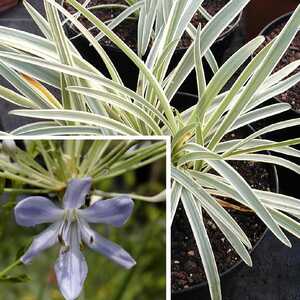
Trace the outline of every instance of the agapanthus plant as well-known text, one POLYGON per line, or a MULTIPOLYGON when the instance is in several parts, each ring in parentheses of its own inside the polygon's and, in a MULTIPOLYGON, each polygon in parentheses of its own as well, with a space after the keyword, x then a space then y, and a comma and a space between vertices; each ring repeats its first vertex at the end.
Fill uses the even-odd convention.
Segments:
POLYGON ((146 135, 168 135, 172 137, 172 216, 174 216, 179 200, 183 203, 199 249, 213 299, 221 299, 220 283, 215 260, 202 218, 203 209, 213 219, 235 250, 248 265, 252 263, 248 251, 251 245, 246 235, 219 202, 218 197, 232 199, 254 212, 284 244, 291 246, 282 228, 299 237, 300 233, 299 214, 299 200, 285 195, 255 190, 228 164, 229 160, 242 160, 280 165, 300 174, 299 166, 273 154, 280 153, 299 158, 300 152, 291 146, 300 143, 300 138, 277 142, 259 138, 261 135, 300 124, 300 119, 288 120, 270 125, 243 138, 224 141, 226 135, 249 124, 289 110, 290 106, 284 103, 266 104, 267 100, 285 91, 300 80, 300 75, 294 72, 300 64, 297 60, 279 71, 272 73, 300 27, 300 6, 294 13, 279 36, 261 50, 250 63, 246 62, 265 40, 261 35, 245 45, 235 53, 221 66, 217 66, 210 52, 211 45, 247 4, 250 0, 232 0, 201 29, 191 26, 190 20, 203 1, 196 1, 194 9, 189 10, 182 22, 177 21, 183 14, 183 6, 191 1, 174 1, 164 29, 155 39, 147 60, 143 61, 102 22, 95 17, 92 12, 74 0, 67 1, 127 55, 141 71, 136 92, 124 87, 116 69, 98 42, 81 23, 53 0, 44 0, 48 19, 45 19, 25 2, 27 8, 44 34, 44 38, 7 28, 0 27, 0 40, 4 51, 0 51, 1 73, 20 90, 19 94, 4 88, 0 88, 0 96, 26 109, 12 111, 13 114, 54 121, 30 124, 13 131, 14 134, 40 134, 45 131, 51 134, 63 133, 79 134, 83 132, 94 134, 112 133, 146 135), (104 61, 110 73, 111 79, 105 78, 82 58, 65 36, 58 12, 62 12, 89 41, 99 54, 99 59, 104 61), (195 67, 198 85, 198 103, 184 112, 178 112, 172 105, 173 98, 182 83, 195 67), (194 40, 176 68, 168 72, 169 64, 179 39, 186 30, 194 40), (41 86, 41 81, 61 90, 61 99, 54 100, 41 86), (207 83, 203 67, 203 58, 208 60, 215 74, 207 83), (245 63, 246 64, 229 89, 228 82, 245 63), (265 154, 266 149, 272 151, 272 155, 265 154))
MULTIPOLYGON (((141 57, 145 54, 149 47, 150 42, 156 39, 163 31, 168 21, 169 12, 170 12, 175 1, 173 0, 159 0, 155 1, 147 0, 125 0, 128 5, 113 3, 115 4, 105 4, 91 5, 91 0, 87 0, 83 2, 83 6, 94 13, 98 10, 104 10, 113 9, 121 12, 117 16, 105 22, 111 30, 113 30, 130 17, 130 18, 134 20, 133 24, 137 24, 137 54, 141 57)), ((192 13, 198 12, 202 17, 208 21, 212 18, 202 5, 201 5, 203 1, 182 1, 181 7, 182 13, 177 15, 176 22, 184 22, 185 18, 190 19, 189 14, 192 13)), ((104 34, 100 32, 96 37, 99 42, 104 36, 104 34)), ((79 33, 72 38, 76 38, 83 33, 79 33)), ((76 13, 75 16, 77 19, 80 15, 80 13, 76 13)), ((90 31, 97 27, 93 26, 88 30, 90 31)))
MULTIPOLYGON (((65 189, 70 178, 92 177, 95 184, 107 179, 111 179, 165 158, 166 145, 165 141, 115 140, 89 140, 86 136, 86 139, 76 140, 29 140, 21 141, 20 147, 12 140, 4 140, 0 145, 0 176, 5 192, 17 194, 36 194, 59 193, 65 189), (10 187, 6 186, 10 183, 10 187)), ((97 189, 92 192, 101 196, 110 196, 110 194, 97 189)), ((142 195, 132 195, 133 198, 144 199, 151 202, 153 197, 143 197, 142 195)), ((164 190, 160 195, 154 196, 153 201, 164 200, 164 190)), ((118 196, 115 192, 111 196, 118 196)))
POLYGON ((29 197, 24 199, 17 204, 15 208, 15 214, 16 222, 22 226, 29 227, 44 223, 54 223, 34 239, 30 247, 20 259, 22 263, 26 264, 30 263, 32 259, 43 251, 53 246, 57 243, 61 243, 61 247, 58 259, 55 265, 55 269, 57 281, 62 294, 68 300, 76 299, 80 294, 88 272, 88 267, 81 250, 84 244, 94 250, 107 257, 118 264, 128 269, 135 265, 135 260, 124 250, 116 244, 102 237, 92 230, 88 223, 97 223, 108 224, 117 227, 123 226, 132 213, 133 205, 133 201, 127 197, 122 197, 101 201, 97 201, 87 208, 81 208, 85 205, 86 197, 90 191, 92 182, 92 178, 87 177, 79 179, 73 179, 68 182, 63 201, 63 209, 55 206, 52 201, 44 197, 36 196, 29 197))
MULTIPOLYGON (((2 87, 0 93, 3 98, 22 107, 32 108, 28 111, 14 111, 15 114, 48 119, 63 120, 70 122, 42 122, 20 128, 11 133, 16 134, 70 134, 93 134, 158 135, 171 134, 173 137, 178 129, 176 116, 170 103, 181 84, 192 70, 194 66, 194 44, 189 48, 176 68, 169 74, 168 69, 177 44, 184 32, 188 31, 193 39, 196 35, 196 29, 190 24, 190 20, 203 1, 197 1, 192 4, 188 1, 175 1, 170 12, 166 26, 155 40, 145 63, 115 34, 102 22, 75 0, 67 1, 72 5, 125 53, 141 71, 136 93, 124 86, 120 77, 112 62, 99 43, 78 20, 54 1, 46 0, 45 5, 48 20, 44 19, 38 12, 25 1, 24 3, 30 13, 45 36, 45 38, 4 27, 0 28, 0 37, 3 49, 0 53, 1 72, 6 79, 20 91, 22 95, 2 87), (65 14, 89 41, 99 54, 99 59, 103 60, 111 76, 111 80, 105 77, 90 64, 85 61, 64 34, 63 27, 59 18, 59 12, 65 14), (41 82, 54 87, 61 92, 61 96, 58 100, 41 82), (183 5, 188 5, 187 9, 183 11, 183 5), (63 74, 64 80, 61 80, 61 71, 63 74)), ((248 2, 236 0, 228 3, 218 14, 211 19, 202 31, 199 27, 199 37, 203 41, 200 46, 200 57, 204 56, 215 73, 219 69, 209 48, 218 37, 239 13, 248 2)), ((244 56, 238 59, 239 65, 246 60, 244 56)), ((253 47, 247 47, 247 59, 253 47)))
POLYGON ((17 261, 0 273, 0 280, 22 280, 28 277, 9 277, 9 272, 20 263, 27 264, 36 256, 48 248, 58 243, 61 247, 59 257, 55 265, 56 278, 61 291, 66 299, 76 299, 80 293, 87 274, 87 265, 81 251, 86 246, 98 252, 126 268, 131 268, 135 263, 134 259, 122 248, 97 234, 88 224, 99 223, 119 227, 123 226, 131 214, 133 207, 133 199, 150 202, 158 202, 165 201, 165 192, 162 186, 158 195, 140 195, 135 192, 128 194, 121 193, 117 190, 110 191, 101 189, 101 182, 118 177, 155 162, 163 162, 166 150, 165 141, 117 140, 91 140, 87 138, 79 140, 21 140, 17 142, 7 139, 1 143, 0 152, 0 171, 2 191, 12 196, 2 206, 9 210, 14 207, 16 223, 22 226, 29 227, 45 223, 53 223, 47 229, 33 239, 31 246, 17 261), (19 201, 13 196, 22 195, 24 200, 19 201))

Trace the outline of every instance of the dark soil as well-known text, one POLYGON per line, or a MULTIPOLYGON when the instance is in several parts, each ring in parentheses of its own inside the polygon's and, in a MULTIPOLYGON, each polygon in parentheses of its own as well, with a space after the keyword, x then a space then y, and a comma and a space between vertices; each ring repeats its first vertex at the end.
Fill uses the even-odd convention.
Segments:
MULTIPOLYGON (((136 20, 131 19, 123 22, 113 31, 131 48, 136 49, 137 41, 137 24, 136 20)), ((105 22, 109 20, 114 18, 119 15, 121 11, 116 9, 100 9, 91 11, 102 21, 105 22)), ((88 7, 90 7, 101 4, 118 4, 127 5, 126 1, 120 0, 91 0, 88 7)), ((86 28, 90 28, 92 25, 86 18, 80 17, 79 19, 86 28)), ((103 45, 114 46, 108 38, 105 37, 101 40, 101 44, 103 45)), ((67 10, 72 14, 77 11, 69 4, 65 3, 64 5, 67 10)), ((99 32, 99 30, 95 29, 91 31, 95 37, 99 32)), ((83 4, 86 0, 78 0, 79 3, 83 4)))
MULTIPOLYGON (((137 46, 137 22, 133 17, 121 23, 114 31, 130 48, 136 50, 137 46)), ((205 0, 203 5, 206 9, 211 15, 215 15, 229 0, 205 0)), ((108 9, 104 10, 103 9, 92 11, 100 20, 104 22, 109 20, 120 14, 120 10, 112 9, 108 9)), ((123 0, 91 0, 88 7, 93 6, 99 4, 128 4, 123 0)), ((191 40, 188 34, 184 34, 183 39, 178 43, 178 48, 186 48, 190 46, 191 40)), ((197 27, 201 21, 203 27, 207 22, 200 14, 196 13, 191 22, 197 27)), ((87 28, 91 27, 91 23, 83 17, 79 18, 79 19, 85 26, 87 28)), ((108 38, 104 38, 101 40, 101 44, 109 46, 114 46, 108 38)), ((71 5, 65 3, 64 5, 70 13, 74 13, 75 11, 71 5)), ((95 37, 99 33, 100 32, 96 29, 91 31, 95 37)), ((86 0, 78 0, 78 2, 82 4, 86 0)))
MULTIPOLYGON (((172 291, 177 291, 188 288, 206 281, 206 277, 198 250, 186 215, 182 205, 180 203, 173 221, 171 233, 172 238, 171 251, 171 277, 172 291)), ((238 262, 240 258, 210 217, 204 212, 203 216, 206 228, 212 245, 218 268, 219 273, 223 273, 238 262)), ((231 164, 247 181, 251 187, 262 190, 274 190, 275 183, 272 184, 271 172, 269 167, 262 163, 240 162, 232 162, 231 164)), ((230 209, 226 209, 237 222, 247 235, 253 247, 257 243, 262 236, 266 228, 265 226, 256 215, 250 212, 242 212, 230 209)), ((219 199, 234 203, 231 199, 219 199)), ((236 138, 236 135, 232 135, 231 139, 236 138)))
MULTIPOLYGON (((300 31, 294 39, 289 48, 277 66, 274 72, 281 69, 290 63, 300 59, 300 31)), ((286 102, 290 104, 294 110, 300 112, 300 82, 294 86, 287 91, 281 94, 276 97, 279 101, 286 102)), ((287 20, 279 24, 271 31, 266 35, 266 42, 263 44, 266 45, 267 44, 277 36, 278 36, 281 31, 285 25, 287 20)), ((290 76, 300 72, 300 67, 298 67, 290 76)))

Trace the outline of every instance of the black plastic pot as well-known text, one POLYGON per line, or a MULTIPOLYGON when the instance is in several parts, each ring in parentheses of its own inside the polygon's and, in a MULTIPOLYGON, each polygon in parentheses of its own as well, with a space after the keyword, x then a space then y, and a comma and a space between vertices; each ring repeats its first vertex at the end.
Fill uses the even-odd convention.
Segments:
MULTIPOLYGON (((266 36, 271 32, 274 31, 272 30, 278 26, 278 25, 288 21, 291 16, 294 13, 292 12, 294 11, 290 12, 281 16, 273 21, 269 24, 261 31, 259 35, 266 36)), ((287 116, 293 117, 295 118, 300 117, 300 111, 296 111, 295 109, 291 109, 290 112, 287 113, 287 116)), ((277 103, 282 101, 280 99, 278 96, 277 96, 273 98, 277 103)))
MULTIPOLYGON (((203 282, 203 283, 185 289, 180 291, 172 292, 171 300, 206 300, 211 300, 208 283, 207 282, 203 282)), ((242 262, 244 261, 240 260, 237 263, 230 268, 224 272, 220 274, 221 285, 221 289, 226 286, 230 281, 231 283, 232 275, 232 274, 236 272, 242 268, 246 268, 247 266, 242 262)), ((263 240, 265 236, 268 231, 268 229, 266 229, 260 239, 255 245, 252 249, 251 252, 252 253, 258 248, 260 244, 263 240)))
MULTIPOLYGON (((210 294, 209 289, 208 282, 203 282, 203 283, 178 291, 172 293, 171 300, 184 300, 188 299, 189 300, 210 300, 210 294)), ((239 261, 227 270, 220 274, 221 286, 222 290, 230 281, 232 284, 232 278, 235 273, 242 268, 248 268, 241 259, 239 261)), ((279 192, 279 181, 276 167, 274 165, 270 165, 269 168, 272 173, 272 176, 274 180, 272 183, 272 190, 277 193, 279 192)), ((266 229, 257 243, 253 247, 250 253, 252 254, 259 246, 269 229, 266 229)), ((250 132, 254 132, 255 130, 252 126, 247 126, 250 132)))
MULTIPOLYGON (((136 87, 138 78, 138 68, 134 64, 121 50, 116 47, 101 44, 101 45, 115 66, 122 80, 126 86, 135 91, 136 87)), ((109 72, 106 67, 101 58, 95 49, 90 45, 88 41, 85 37, 81 36, 74 38, 72 38, 78 34, 66 23, 66 31, 68 36, 71 40, 74 46, 75 46, 82 56, 85 59, 100 71, 106 77, 110 78, 109 72)))
MULTIPOLYGON (((270 23, 265 27, 263 29, 259 34, 259 35, 266 36, 270 34, 276 27, 283 23, 287 23, 294 11, 291 11, 277 18, 270 23)), ((294 112, 299 116, 300 115, 300 111, 297 111, 293 109, 291 110, 294 112)), ((277 96, 275 97, 274 98, 279 102, 281 102, 279 97, 277 96)))
POLYGON ((0 3, 0 13, 5 11, 17 5, 20 1, 18 0, 1 0, 0 3))
POLYGON ((198 97, 190 93, 180 92, 176 94, 175 94, 174 98, 171 100, 170 104, 176 109, 180 112, 182 112, 188 109, 196 104, 198 100, 198 97))
POLYGON ((249 41, 256 37, 263 28, 273 20, 281 16, 286 13, 295 9, 299 3, 299 0, 255 0, 251 0, 244 10, 244 21, 246 32, 247 40, 249 41))
MULTIPOLYGON (((300 175, 297 174, 283 167, 277 166, 280 185, 281 191, 292 196, 300 198, 300 191, 297 182, 300 182, 300 175)), ((300 111, 296 111, 294 108, 280 114, 267 119, 254 125, 254 127, 258 129, 263 126, 271 125, 277 122, 293 119, 300 118, 300 111)), ((281 141, 300 137, 300 126, 296 126, 294 127, 288 128, 272 133, 267 134, 263 137, 276 141, 281 141)), ((288 20, 291 16, 293 12, 290 12, 276 19, 264 28, 260 34, 264 36, 269 34, 277 25, 282 23, 288 20)), ((292 156, 279 155, 299 165, 300 165, 300 158, 290 157, 292 156)), ((282 102, 279 97, 275 97, 267 102, 267 104, 283 103, 282 102)), ((296 145, 295 148, 300 150, 300 145, 296 145)))
MULTIPOLYGON (((223 64, 224 60, 224 56, 225 52, 229 49, 234 38, 240 27, 240 23, 242 18, 243 13, 242 11, 239 15, 229 27, 220 36, 212 46, 211 49, 219 66, 223 64)), ((194 69, 184 82, 180 88, 180 92, 189 93, 197 95, 198 89, 196 79, 196 73, 194 69)), ((178 49, 175 53, 173 60, 173 65, 170 66, 175 68, 185 53, 187 49, 178 49)), ((210 67, 206 60, 204 58, 203 64, 205 76, 208 83, 213 76, 213 72, 210 67)))
MULTIPOLYGON (((125 85, 134 90, 136 89, 139 71, 132 61, 118 48, 113 46, 103 44, 102 46, 116 67, 125 85)), ((107 69, 95 49, 89 45, 89 42, 82 36, 74 38, 78 33, 71 27, 69 22, 67 22, 65 28, 68 37, 71 38, 74 45, 85 59, 102 72, 105 76, 110 77, 107 69)), ((216 42, 213 45, 211 49, 219 65, 223 63, 224 52, 230 47, 230 44, 235 34, 239 28, 240 21, 242 17, 242 13, 241 13, 228 28, 227 30, 223 32, 216 42)), ((184 82, 179 91, 197 94, 197 87, 195 71, 193 71, 184 82)), ((170 70, 175 68, 185 53, 188 48, 176 49, 170 64, 170 70)), ((207 62, 204 59, 204 65, 207 81, 209 81, 213 74, 207 62)))

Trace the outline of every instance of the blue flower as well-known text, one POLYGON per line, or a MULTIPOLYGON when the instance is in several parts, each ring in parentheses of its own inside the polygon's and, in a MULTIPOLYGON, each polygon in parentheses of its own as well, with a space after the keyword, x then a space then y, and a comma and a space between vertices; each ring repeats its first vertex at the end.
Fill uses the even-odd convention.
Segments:
POLYGON ((88 270, 87 264, 80 247, 83 243, 92 249, 102 254, 115 262, 128 269, 134 266, 136 262, 124 249, 112 242, 102 237, 92 230, 88 223, 99 223, 108 224, 116 227, 120 227, 125 224, 132 212, 134 203, 131 199, 125 196, 103 201, 97 201, 89 207, 84 209, 80 209, 85 203, 85 199, 90 190, 92 181, 90 177, 80 179, 73 179, 69 181, 63 200, 63 208, 56 207, 52 201, 44 197, 37 196, 29 197, 19 202, 15 208, 15 214, 16 222, 22 226, 29 227, 44 223, 54 223, 39 235, 35 237, 31 245, 25 254, 21 257, 21 261, 25 264, 31 263, 32 258, 59 242, 61 245, 60 253, 55 265, 55 270, 58 284, 61 292, 66 300, 74 300, 79 296, 86 278, 88 270))

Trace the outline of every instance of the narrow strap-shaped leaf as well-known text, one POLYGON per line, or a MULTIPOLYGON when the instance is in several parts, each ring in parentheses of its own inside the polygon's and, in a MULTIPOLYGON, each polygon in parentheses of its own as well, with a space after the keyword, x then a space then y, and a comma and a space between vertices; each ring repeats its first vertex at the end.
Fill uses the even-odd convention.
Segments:
POLYGON ((237 143, 222 156, 226 156, 230 154, 244 145, 250 141, 261 136, 265 135, 265 134, 270 132, 274 132, 278 130, 284 129, 300 125, 300 118, 295 118, 297 119, 292 119, 275 123, 271 125, 265 127, 255 132, 243 139, 238 143, 237 143))
MULTIPOLYGON (((219 70, 219 67, 217 62, 214 56, 214 55, 210 49, 208 49, 205 54, 204 56, 209 65, 211 69, 214 74, 219 70)), ((188 33, 194 41, 196 38, 196 36, 197 30, 192 23, 190 23, 187 28, 187 31, 188 33)))
MULTIPOLYGON (((261 219, 280 240, 285 244, 289 246, 291 245, 289 240, 278 226, 274 220, 266 209, 261 203, 251 188, 242 176, 231 166, 227 162, 220 160, 203 159, 216 171, 221 175, 234 187, 244 200, 248 203, 251 208, 257 212, 257 214, 261 219)), ((194 144, 190 144, 186 147, 191 151, 201 151, 204 147, 194 144)))
POLYGON ((30 4, 25 0, 23 2, 23 4, 36 24, 44 35, 48 40, 52 40, 52 35, 50 27, 48 23, 40 13, 30 4))
POLYGON ((20 92, 27 98, 35 104, 36 108, 52 108, 56 107, 57 108, 56 106, 53 107, 52 103, 50 103, 46 100, 37 92, 29 85, 27 81, 26 81, 16 72, 2 63, 0 63, 0 72, 2 76, 20 92))
POLYGON ((154 89, 159 99, 161 105, 165 112, 166 116, 173 128, 177 127, 174 116, 166 96, 162 88, 154 76, 139 57, 113 32, 102 22, 95 16, 86 9, 75 0, 68 0, 68 4, 69 3, 80 12, 101 31, 127 55, 130 60, 137 66, 147 79, 154 89))
POLYGON ((134 135, 132 136, 140 135, 139 132, 132 129, 117 121, 111 119, 107 117, 101 116, 86 112, 75 111, 69 110, 54 110, 15 110, 10 112, 11 114, 30 117, 45 119, 61 120, 66 121, 71 121, 93 125, 97 126, 101 128, 105 128, 110 129, 121 134, 128 135, 134 135))
POLYGON ((264 90, 265 89, 279 82, 283 79, 287 77, 297 69, 300 65, 300 60, 298 60, 293 62, 292 62, 285 66, 284 67, 273 74, 270 75, 263 85, 264 90))
MULTIPOLYGON (((51 28, 53 39, 55 43, 58 54, 62 63, 68 65, 73 66, 74 64, 72 53, 69 46, 69 42, 66 37, 61 23, 59 17, 58 11, 52 4, 45 0, 45 8, 47 16, 49 20, 49 24, 51 28)), ((78 95, 74 95, 70 103, 71 107, 76 110, 86 111, 85 101, 84 98, 78 95)), ((79 85, 79 79, 73 76, 65 75, 65 81, 68 86, 73 85, 79 85)))
POLYGON ((22 96, 15 92, 9 89, 2 86, 0 86, 0 97, 6 100, 7 101, 19 106, 27 108, 39 108, 34 102, 27 98, 23 96, 22 96))
MULTIPOLYGON (((275 142, 270 140, 262 139, 255 139, 248 142, 239 149, 232 153, 232 155, 236 154, 251 153, 260 151, 269 150, 291 156, 296 157, 300 157, 300 150, 285 145, 289 145, 298 144, 300 139, 298 137, 297 139, 293 139, 281 142, 275 142)), ((235 139, 237 140, 232 140, 220 143, 215 149, 216 153, 220 154, 225 152, 232 148, 235 144, 239 143, 242 139, 235 139)))
POLYGON ((171 174, 172 178, 193 194, 201 203, 202 205, 211 217, 214 218, 215 216, 225 224, 231 228, 240 239, 243 243, 249 247, 251 247, 251 244, 248 238, 244 232, 236 222, 218 202, 210 195, 198 184, 193 180, 191 180, 191 177, 186 174, 178 168, 171 167, 171 174))
POLYGON ((271 208, 279 210, 295 215, 300 216, 300 200, 296 198, 289 196, 266 191, 255 190, 255 192, 259 198, 263 201, 265 205, 271 208))
MULTIPOLYGON (((97 99, 99 98, 99 100, 104 101, 115 103, 117 106, 118 104, 124 109, 134 107, 134 111, 139 113, 140 115, 136 117, 139 118, 146 113, 140 110, 142 109, 133 103, 131 103, 116 95, 110 93, 104 92, 98 90, 79 87, 70 87, 69 90, 71 91, 80 93, 91 97, 97 99)), ((167 121, 166 120, 162 114, 153 106, 147 102, 142 98, 136 98, 136 102, 146 107, 157 117, 165 124, 168 125, 167 121)), ((144 122, 147 124, 151 124, 153 130, 155 128, 156 135, 160 135, 160 129, 157 124, 153 124, 153 120, 152 119, 148 122, 144 122)), ((151 118, 145 116, 144 121, 149 118, 151 118)))
POLYGON ((171 221, 172 223, 177 209, 178 204, 180 200, 182 191, 182 186, 178 183, 175 180, 172 185, 171 198, 171 221))
POLYGON ((48 1, 54 6, 63 14, 68 18, 71 20, 73 25, 78 28, 83 35, 90 43, 94 48, 102 59, 104 63, 107 68, 109 73, 113 80, 121 84, 122 86, 122 81, 114 65, 109 57, 102 47, 90 32, 76 19, 67 11, 61 6, 56 3, 55 1, 47 0, 48 1))
POLYGON ((194 134, 197 124, 191 124, 186 126, 177 132, 172 141, 172 151, 176 153, 176 149, 184 145, 194 134))
MULTIPOLYGON (((250 256, 247 250, 236 234, 232 232, 231 228, 222 223, 216 216, 213 219, 218 227, 223 233, 229 242, 236 251, 237 253, 243 260, 247 265, 252 266, 252 261, 250 256)), ((196 175, 197 179, 206 179, 211 185, 211 181, 212 182, 213 187, 216 182, 214 179, 207 176, 205 176, 209 174, 205 174, 198 172, 190 172, 195 175, 196 175)), ((223 194, 222 196, 230 198, 230 197, 233 198, 229 192, 229 194, 225 193, 225 195, 223 194)), ((223 185, 227 186, 221 182, 221 191, 223 191, 223 185)), ((217 181, 217 186, 220 186, 220 183, 217 181)), ((250 244, 250 248, 248 244, 249 249, 252 249, 251 245, 250 244)), ((238 199, 240 198, 239 196, 238 199)))
MULTIPOLYGON (((8 52, 0 52, 0 61, 1 61, 8 66, 22 73, 48 84, 53 87, 60 88, 60 75, 56 72, 52 70, 47 69, 40 67, 35 67, 30 61, 31 57, 26 55, 26 59, 28 59, 28 61, 24 61, 20 63, 19 59, 18 61, 19 54, 12 54, 8 52), (8 54, 3 54, 6 53, 8 54)), ((46 61, 44 61, 45 63, 46 65, 46 61)))
POLYGON ((287 103, 279 103, 275 104, 269 105, 268 106, 256 109, 253 110, 240 116, 235 122, 232 126, 231 131, 233 131, 242 127, 253 123, 276 115, 289 110, 292 107, 287 103))
POLYGON ((244 111, 249 111, 255 107, 259 106, 260 105, 265 102, 265 101, 277 96, 285 92, 300 82, 300 77, 299 73, 296 73, 296 74, 289 77, 266 89, 262 89, 257 92, 253 97, 252 101, 245 107, 244 111))
POLYGON ((76 135, 91 135, 95 136, 104 135, 103 130, 98 127, 94 126, 81 126, 71 125, 67 126, 61 125, 51 125, 43 124, 43 122, 36 122, 34 127, 20 127, 10 133, 13 135, 36 136, 53 136, 76 135))
POLYGON ((138 30, 138 52, 140 57, 142 57, 146 52, 148 48, 150 40, 151 40, 151 32, 152 34, 154 24, 156 20, 157 14, 157 10, 159 2, 160 1, 152 1, 146 0, 146 2, 148 1, 149 2, 149 6, 146 10, 146 17, 144 21, 143 27, 139 27, 138 30))
POLYGON ((225 237, 237 253, 248 266, 252 267, 252 261, 248 251, 244 245, 235 234, 235 233, 231 231, 231 229, 226 226, 216 217, 213 219, 217 226, 221 231, 224 235, 225 237))
MULTIPOLYGON (((131 15, 138 11, 142 6, 143 5, 143 1, 137 1, 137 2, 123 10, 120 14, 113 18, 113 20, 108 24, 108 28, 111 30, 113 30, 120 24, 124 21, 131 15)), ((100 41, 105 35, 101 32, 97 34, 95 38, 98 41, 100 41)), ((88 9, 91 10, 91 8, 88 9)))
POLYGON ((298 174, 300 174, 300 166, 286 159, 277 156, 261 154, 239 154, 234 156, 226 158, 226 160, 249 161, 261 162, 279 165, 291 170, 297 173, 298 174))
POLYGON ((212 139, 209 146, 210 149, 214 149, 217 143, 221 140, 225 133, 228 129, 234 122, 244 109, 251 99, 257 90, 257 89, 261 87, 263 83, 270 74, 284 54, 289 45, 294 38, 298 31, 300 24, 300 6, 299 6, 289 20, 287 24, 281 32, 277 39, 275 40, 259 68, 254 74, 249 81, 246 86, 246 87, 233 107, 227 115, 219 128, 212 139))
POLYGON ((204 116, 207 109, 212 101, 218 94, 222 89, 231 77, 236 73, 239 68, 254 52, 263 42, 264 38, 260 36, 245 45, 231 56, 222 66, 214 76, 209 83, 206 89, 204 94, 199 101, 197 107, 189 120, 195 121, 195 118, 199 118, 200 122, 204 116))
MULTIPOLYGON (((286 229, 297 236, 299 233, 300 223, 293 220, 288 216, 277 210, 280 210, 299 217, 300 215, 300 200, 294 198, 279 194, 265 191, 255 190, 256 194, 267 208, 270 213, 276 222, 282 227, 286 229)), ((229 197, 245 205, 246 205, 237 192, 228 185, 220 180, 220 177, 210 174, 202 174, 198 172, 192 172, 201 181, 217 189, 211 191, 213 194, 224 197, 229 197)))
POLYGON ((269 209, 269 210, 273 217, 280 226, 298 238, 300 238, 300 223, 296 221, 290 217, 284 214, 279 211, 273 209, 269 209))
POLYGON ((62 108, 62 105, 50 91, 38 81, 24 74, 23 74, 19 77, 30 87, 31 87, 35 94, 35 95, 39 96, 44 105, 43 104, 41 108, 46 108, 46 107, 59 109, 62 108))
MULTIPOLYGON (((205 94, 206 88, 206 81, 205 74, 203 66, 201 51, 201 38, 200 40, 201 32, 201 26, 199 26, 197 30, 195 42, 194 58, 195 62, 196 77, 198 90, 198 97, 199 101, 201 99, 203 94, 205 94)), ((201 122, 204 120, 203 119, 199 121, 201 122)), ((200 125, 202 128, 202 124, 200 125)))
POLYGON ((287 146, 298 145, 300 144, 300 138, 294 138, 296 139, 292 139, 279 142, 265 141, 264 143, 258 144, 250 148, 246 148, 241 150, 238 150, 232 153, 231 156, 237 155, 245 153, 247 154, 251 153, 255 153, 263 151, 272 151, 289 155, 297 157, 300 157, 300 151, 291 147, 287 146))
POLYGON ((182 202, 183 204, 192 229, 201 258, 202 262, 209 285, 210 292, 212 299, 217 300, 221 300, 221 289, 220 280, 214 256, 212 248, 203 221, 201 205, 196 202, 192 194, 185 189, 183 189, 182 194, 182 202))
MULTIPOLYGON (((221 10, 212 18, 204 28, 201 34, 201 52, 203 56, 207 51, 217 39, 219 36, 241 11, 248 4, 249 0, 232 0, 221 10)), ((176 72, 175 72, 166 89, 166 93, 169 98, 173 98, 174 94, 176 93, 177 87, 181 85, 185 79, 192 70, 194 66, 193 53, 193 45, 191 45, 188 50, 185 54, 176 68, 176 72)))
POLYGON ((219 160, 223 158, 217 154, 213 153, 209 151, 202 150, 198 150, 197 152, 188 153, 183 155, 179 160, 178 162, 178 166, 180 166, 189 162, 192 162, 198 160, 219 160))

